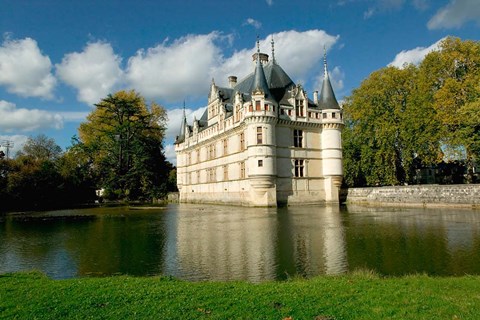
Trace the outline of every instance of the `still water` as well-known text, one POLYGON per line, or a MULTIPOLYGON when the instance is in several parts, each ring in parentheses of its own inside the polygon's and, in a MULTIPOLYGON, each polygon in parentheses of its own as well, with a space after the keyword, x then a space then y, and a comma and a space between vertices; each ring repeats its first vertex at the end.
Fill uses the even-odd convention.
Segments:
POLYGON ((164 208, 135 210, 127 208, 99 208, 43 212, 27 215, 8 215, 0 218, 0 273, 24 270, 40 270, 55 279, 118 274, 143 275, 169 275, 188 280, 240 280, 257 281, 286 279, 293 276, 308 277, 325 274, 340 274, 363 268, 372 269, 383 275, 398 275, 416 273, 435 275, 451 275, 480 274, 480 211, 452 209, 373 208, 356 206, 332 207, 250 208, 219 206, 173 204, 164 208))

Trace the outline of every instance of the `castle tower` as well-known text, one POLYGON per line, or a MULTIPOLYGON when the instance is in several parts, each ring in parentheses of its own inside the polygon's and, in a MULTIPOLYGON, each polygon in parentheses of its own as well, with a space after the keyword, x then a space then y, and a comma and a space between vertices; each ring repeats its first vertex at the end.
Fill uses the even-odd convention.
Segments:
POLYGON ((265 55, 260 53, 258 39, 257 41, 257 54, 253 56, 256 60, 256 64, 251 89, 251 106, 247 113, 245 121, 247 125, 248 143, 247 159, 248 177, 250 184, 250 198, 255 206, 277 206, 275 177, 276 175, 276 150, 275 131, 277 103, 270 92, 264 71, 264 66, 261 60, 265 55))
POLYGON ((323 163, 323 170, 325 194, 325 202, 339 202, 339 191, 342 183, 343 175, 342 148, 341 131, 343 127, 343 120, 342 111, 336 99, 329 77, 327 68, 326 51, 324 52, 324 77, 320 99, 318 104, 322 112, 323 124, 323 129, 321 139, 321 144, 323 163))

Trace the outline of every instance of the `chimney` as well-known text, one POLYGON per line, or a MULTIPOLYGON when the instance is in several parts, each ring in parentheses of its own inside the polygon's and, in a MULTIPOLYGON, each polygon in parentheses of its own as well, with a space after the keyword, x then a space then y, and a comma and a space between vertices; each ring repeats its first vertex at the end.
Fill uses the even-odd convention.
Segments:
POLYGON ((313 94, 314 104, 318 105, 318 92, 316 89, 313 94))
POLYGON ((252 59, 255 66, 257 60, 257 56, 258 57, 263 66, 264 65, 267 63, 268 63, 269 57, 269 55, 264 53, 256 53, 252 55, 252 59))
POLYGON ((230 88, 234 88, 237 83, 237 77, 235 76, 229 76, 228 79, 230 88))

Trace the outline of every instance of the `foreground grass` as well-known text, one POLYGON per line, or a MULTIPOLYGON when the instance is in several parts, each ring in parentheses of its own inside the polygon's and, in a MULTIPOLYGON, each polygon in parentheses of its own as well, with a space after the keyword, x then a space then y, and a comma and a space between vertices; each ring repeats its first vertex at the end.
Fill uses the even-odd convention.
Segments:
POLYGON ((137 278, 124 276, 101 278, 84 278, 64 280, 52 280, 39 273, 21 273, 0 275, 0 318, 5 319, 230 319, 314 319, 318 320, 335 319, 480 319, 480 276, 468 276, 457 278, 433 278, 426 276, 412 276, 397 278, 382 278, 367 272, 337 277, 319 277, 308 280, 295 280, 283 282, 268 282, 257 284, 241 282, 206 282, 194 283, 181 281, 166 277, 137 278))

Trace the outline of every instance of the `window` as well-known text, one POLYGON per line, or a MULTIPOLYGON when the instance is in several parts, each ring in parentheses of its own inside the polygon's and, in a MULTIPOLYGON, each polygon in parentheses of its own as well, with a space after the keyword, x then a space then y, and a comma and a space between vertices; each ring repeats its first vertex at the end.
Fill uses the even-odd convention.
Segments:
POLYGON ((253 112, 253 105, 250 105, 249 107, 249 111, 252 112, 253 112))
POLYGON ((240 151, 246 150, 245 149, 245 141, 244 132, 243 132, 241 133, 240 134, 240 151))
POLYGON ((283 115, 285 114, 285 110, 284 109, 280 109, 280 114, 283 115))
POLYGON ((303 146, 303 130, 294 130, 294 147, 302 148, 303 146))
POLYGON ((263 167, 263 160, 258 160, 258 167, 263 167))
POLYGON ((323 119, 326 119, 327 118, 327 114, 325 113, 323 113, 323 119))
POLYGON ((295 169, 294 167, 295 173, 295 177, 304 177, 304 160, 300 159, 295 159, 294 163, 295 169))
POLYGON ((257 132, 257 144, 262 144, 263 142, 263 138, 262 127, 257 127, 256 134, 257 132))
POLYGON ((256 111, 260 111, 261 109, 261 102, 259 101, 255 101, 255 105, 256 103, 255 108, 256 111))
POLYGON ((241 162, 240 165, 240 179, 245 179, 245 162, 241 162))
POLYGON ((296 115, 299 117, 304 117, 303 104, 303 100, 296 100, 296 104, 295 107, 296 111, 296 115))
POLYGON ((228 165, 224 165, 223 168, 223 180, 226 181, 228 180, 228 165))
POLYGON ((228 139, 224 139, 223 142, 223 154, 225 157, 228 153, 228 139))
POLYGON ((332 113, 332 118, 335 119, 336 117, 336 113, 334 113, 336 112, 332 113))
POLYGON ((288 116, 291 116, 292 114, 292 110, 288 110, 288 116))

